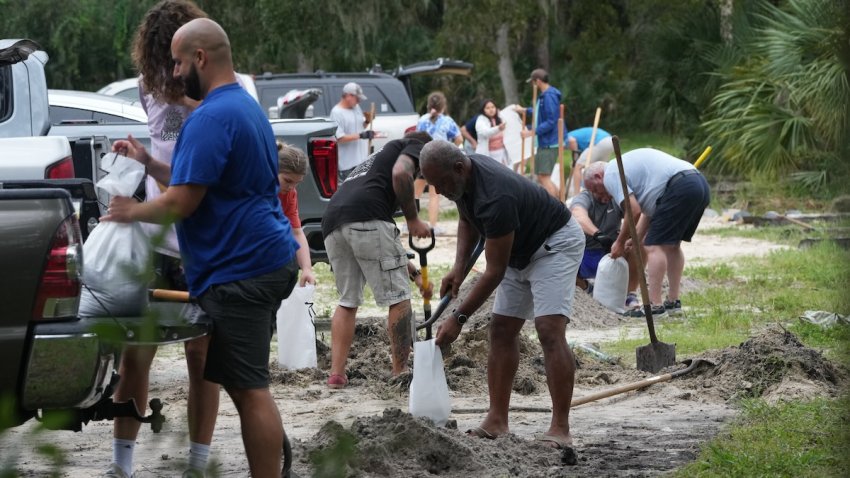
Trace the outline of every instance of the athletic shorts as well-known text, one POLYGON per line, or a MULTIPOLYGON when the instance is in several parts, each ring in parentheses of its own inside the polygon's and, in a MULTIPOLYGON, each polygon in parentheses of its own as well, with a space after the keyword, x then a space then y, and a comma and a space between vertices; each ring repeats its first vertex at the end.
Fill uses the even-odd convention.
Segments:
POLYGON ((600 260, 607 254, 603 249, 586 249, 584 252, 577 276, 584 279, 595 278, 600 260))
POLYGON ((531 321, 536 317, 551 315, 562 315, 569 321, 575 290, 576 275, 583 255, 586 240, 584 233, 575 219, 571 217, 567 224, 547 238, 543 245, 532 255, 530 264, 522 269, 508 267, 504 277, 497 289, 492 313, 531 321))
MULTIPOLYGON (((535 162, 534 169, 536 174, 551 175, 558 158, 558 147, 548 148, 539 147, 535 155, 535 162)), ((572 160, 570 159, 569 161, 565 160, 565 168, 569 167, 572 160)), ((569 169, 565 169, 565 177, 568 176, 569 169)))
POLYGON ((399 232, 394 223, 378 220, 371 221, 347 223, 338 228, 325 238, 324 242, 340 298, 339 304, 345 307, 355 308, 362 304, 364 287, 368 283, 379 306, 390 306, 411 298, 407 267, 408 259, 404 248, 399 238, 399 232))
POLYGON ((206 380, 220 384, 227 388, 242 389, 268 388, 269 372, 270 343, 277 312, 283 299, 289 296, 297 282, 298 264, 294 258, 290 263, 274 271, 257 277, 211 286, 199 298, 201 307, 212 319, 213 327, 204 374, 206 380))
POLYGON ((689 242, 694 235, 705 209, 710 201, 710 195, 708 183, 702 175, 695 169, 689 169, 676 174, 668 181, 665 191, 657 200, 655 213, 650 222, 650 227, 645 240, 645 245, 661 245, 676 244, 683 240, 689 242))

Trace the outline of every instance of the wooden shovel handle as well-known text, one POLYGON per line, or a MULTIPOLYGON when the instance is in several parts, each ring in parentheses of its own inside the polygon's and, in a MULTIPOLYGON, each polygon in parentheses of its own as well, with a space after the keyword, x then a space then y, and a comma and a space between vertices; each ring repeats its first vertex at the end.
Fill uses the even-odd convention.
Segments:
POLYGON ((646 319, 651 342, 654 343, 658 342, 655 331, 651 308, 651 302, 649 296, 644 269, 645 265, 640 242, 640 238, 638 237, 625 175, 618 137, 612 135, 612 142, 615 153, 624 200, 623 207, 632 240, 637 261, 639 281, 646 319))
POLYGON ((159 300, 169 301, 176 302, 190 302, 190 296, 188 291, 184 291, 163 289, 151 289, 150 294, 151 298, 159 300))

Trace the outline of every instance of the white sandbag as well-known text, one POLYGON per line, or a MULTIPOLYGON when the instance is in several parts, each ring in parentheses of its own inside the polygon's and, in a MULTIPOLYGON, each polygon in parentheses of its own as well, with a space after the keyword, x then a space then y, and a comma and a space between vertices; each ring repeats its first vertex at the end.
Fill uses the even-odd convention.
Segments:
MULTIPOLYGON (((79 312, 81 316, 138 316, 143 314, 147 305, 147 273, 150 245, 147 235, 139 223, 125 223, 105 222, 98 225, 91 233, 83 246, 83 287, 79 312)), ((97 187, 109 195, 131 197, 145 174, 144 166, 132 159, 113 153, 103 156, 100 167, 109 174, 97 183, 97 187)))
POLYGON ((593 291, 593 298, 606 307, 614 312, 621 313, 625 312, 625 301, 628 291, 628 281, 629 275, 628 264, 625 258, 621 257, 613 259, 610 254, 606 254, 600 261, 598 265, 593 291))
POLYGON ((507 152, 510 164, 515 164, 520 162, 523 149, 523 141, 525 144, 524 148, 525 160, 531 156, 532 146, 532 139, 528 138, 522 139, 521 132, 523 128, 521 117, 514 109, 516 105, 509 105, 500 111, 500 115, 506 125, 503 135, 504 146, 507 152))
POLYGON ((296 287, 287 299, 283 301, 277 313, 277 320, 278 362, 283 368, 292 370, 317 367, 316 339, 311 307, 315 289, 314 285, 308 284, 303 287, 296 287))
POLYGON ((451 412, 451 407, 441 351, 435 344, 435 339, 414 342, 414 361, 413 376, 409 393, 409 411, 412 415, 430 418, 439 427, 445 426, 451 412))

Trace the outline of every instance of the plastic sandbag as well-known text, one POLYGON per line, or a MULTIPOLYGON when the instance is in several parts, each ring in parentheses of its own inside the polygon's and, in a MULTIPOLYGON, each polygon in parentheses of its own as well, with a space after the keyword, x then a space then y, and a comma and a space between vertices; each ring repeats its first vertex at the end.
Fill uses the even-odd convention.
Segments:
POLYGON ((613 260, 610 254, 606 254, 600 261, 598 265, 593 291, 593 298, 610 310, 622 314, 625 310, 625 301, 628 291, 628 283, 629 273, 627 261, 622 257, 613 260))
POLYGON ((317 367, 316 339, 311 307, 315 290, 315 286, 308 284, 303 287, 296 287, 287 299, 283 301, 277 313, 278 362, 284 369, 292 369, 313 368, 317 367))
MULTIPOLYGON (((150 247, 147 235, 139 223, 125 223, 103 222, 94 229, 83 246, 83 282, 85 286, 82 291, 79 312, 81 316, 135 316, 144 314, 147 303, 147 282, 144 277, 147 270, 150 247)), ((144 175, 144 166, 134 160, 111 152, 102 159, 101 166, 108 174, 96 184, 110 195, 131 197, 144 175)))
POLYGON ((435 344, 435 339, 414 342, 414 362, 413 377, 410 388, 409 397, 409 411, 412 415, 430 418, 438 426, 442 427, 447 423, 451 410, 448 387, 446 379, 441 351, 435 344))

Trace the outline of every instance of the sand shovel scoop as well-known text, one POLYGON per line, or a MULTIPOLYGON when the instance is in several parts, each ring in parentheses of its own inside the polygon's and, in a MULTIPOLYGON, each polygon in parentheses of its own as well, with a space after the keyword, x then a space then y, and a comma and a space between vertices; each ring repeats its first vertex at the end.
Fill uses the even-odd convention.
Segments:
POLYGON ((619 143, 618 137, 613 135, 612 140, 615 153, 624 200, 623 206, 632 240, 635 247, 635 256, 637 260, 637 266, 644 311, 650 338, 650 344, 638 347, 636 351, 636 365, 639 370, 655 373, 676 363, 675 352, 675 344, 669 344, 659 341, 656 335, 645 274, 645 263, 637 234, 635 220, 632 212, 630 200, 619 143))

